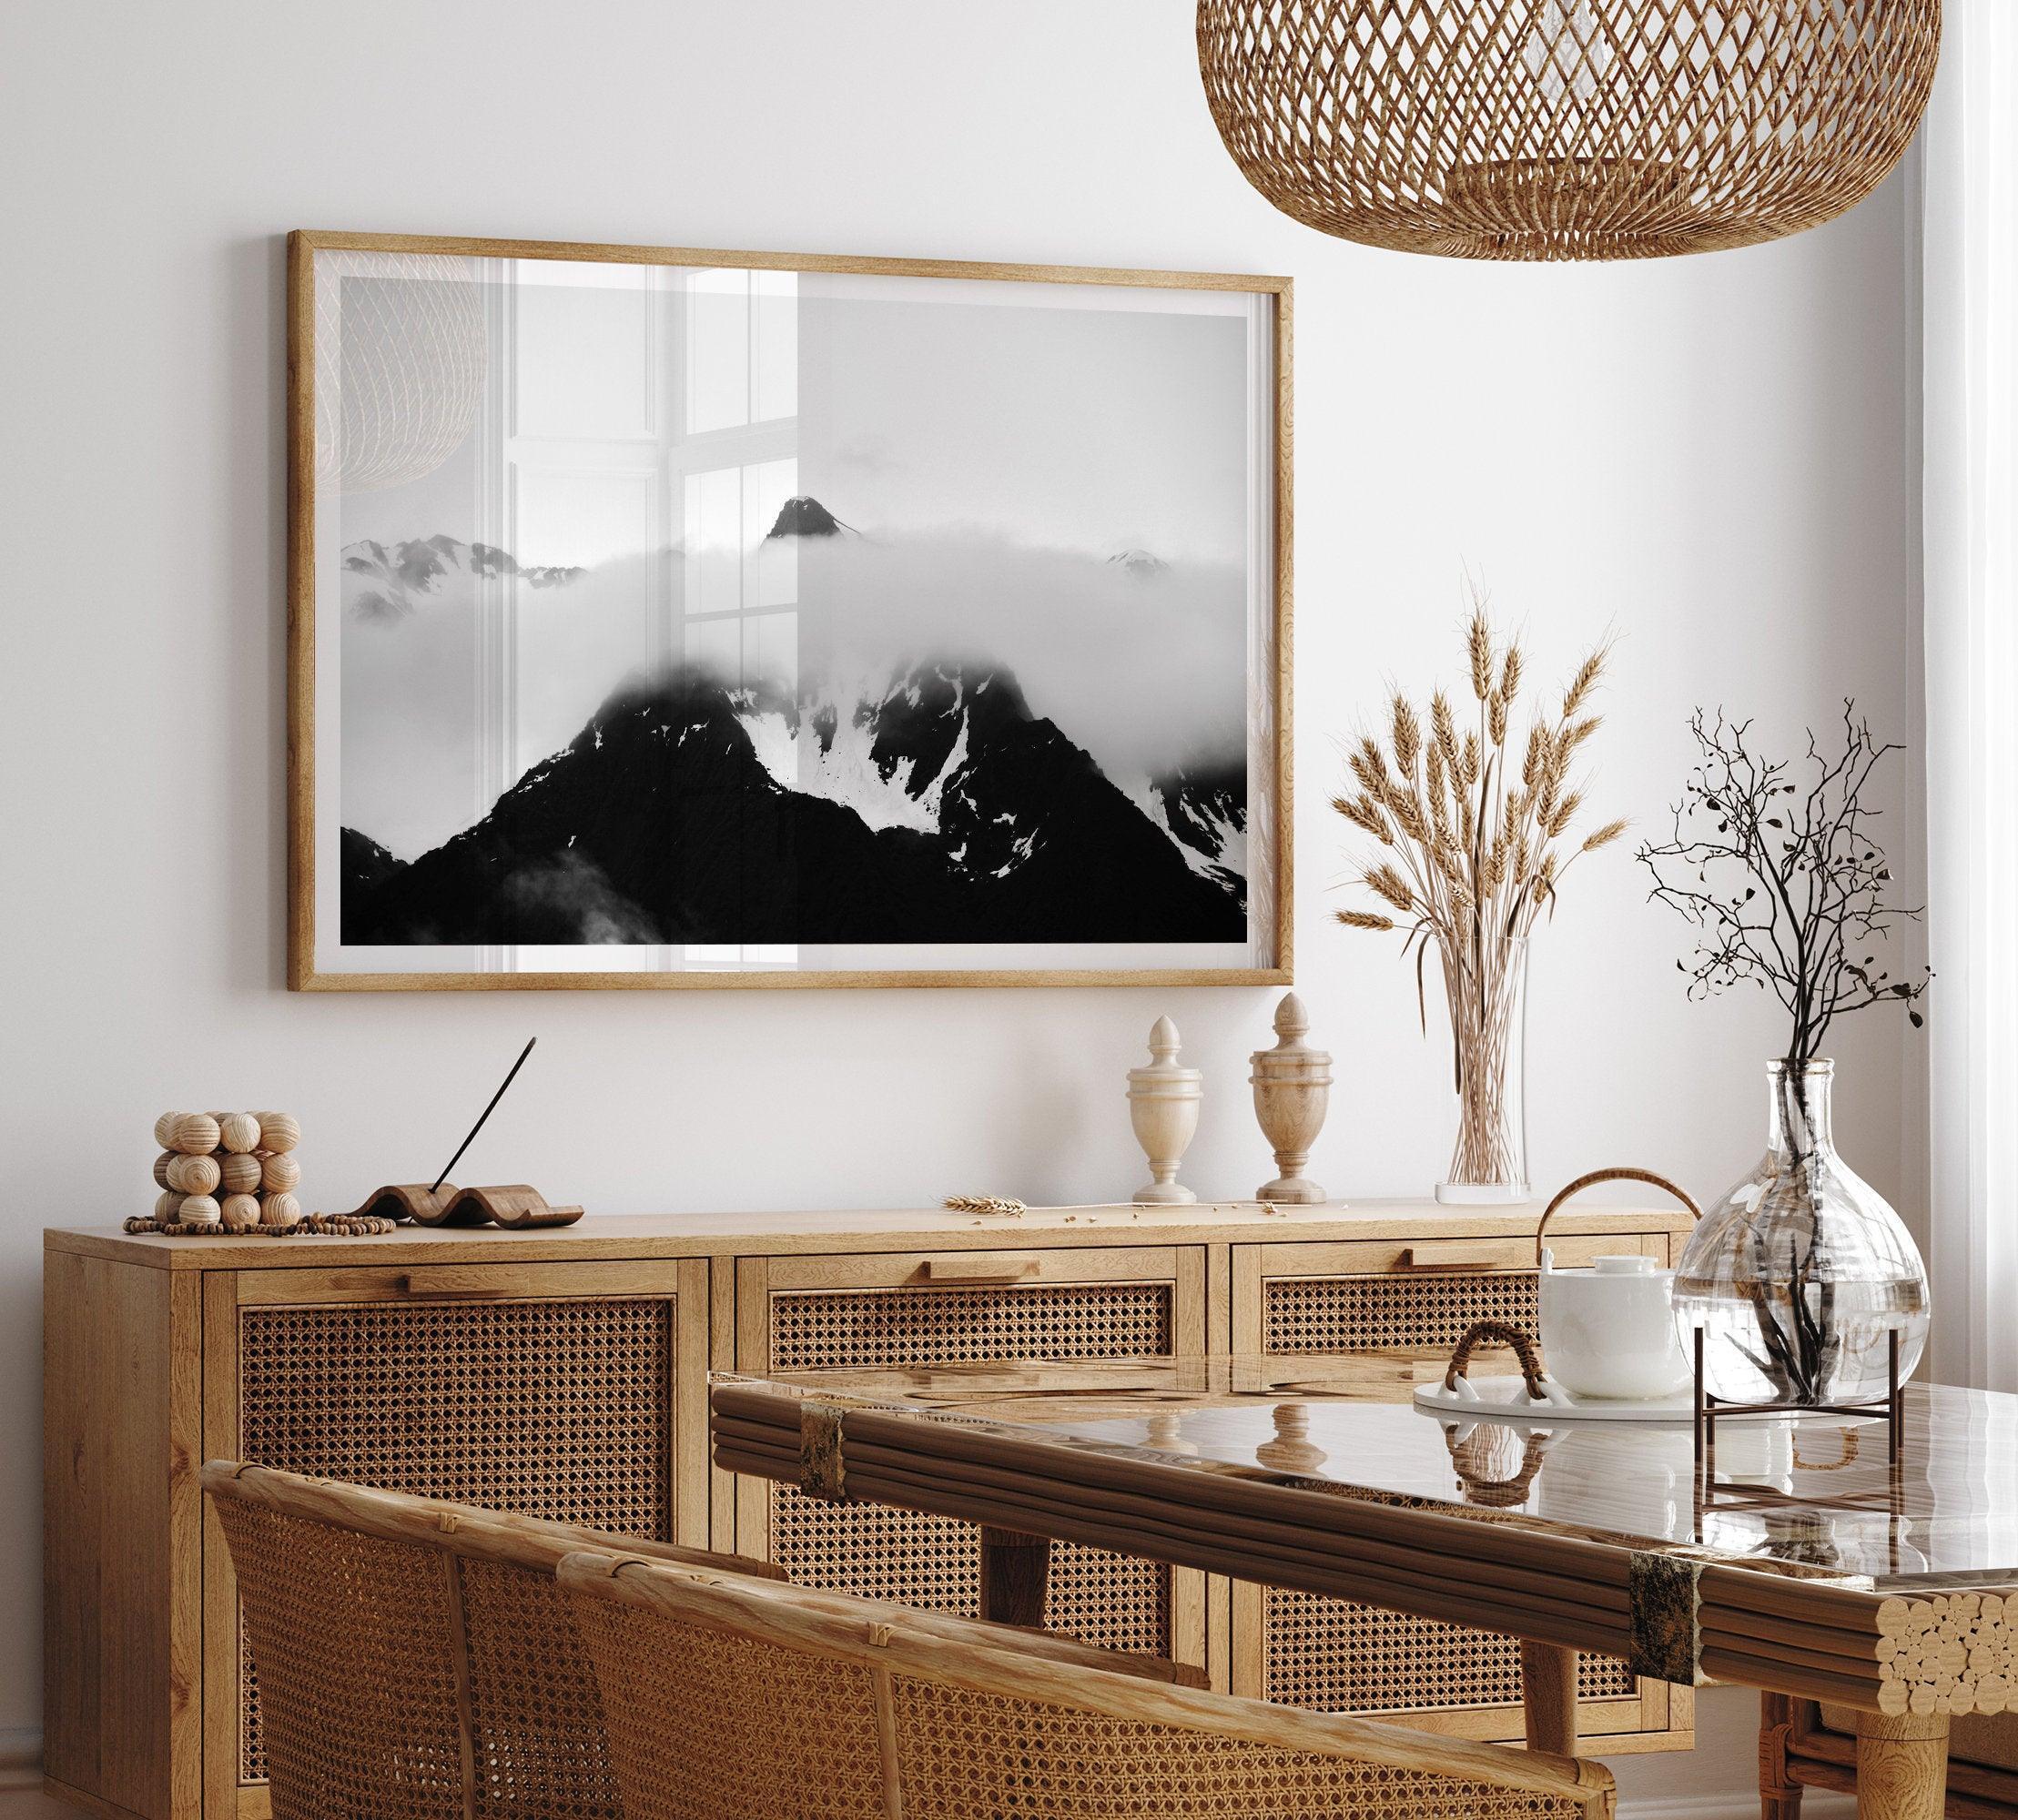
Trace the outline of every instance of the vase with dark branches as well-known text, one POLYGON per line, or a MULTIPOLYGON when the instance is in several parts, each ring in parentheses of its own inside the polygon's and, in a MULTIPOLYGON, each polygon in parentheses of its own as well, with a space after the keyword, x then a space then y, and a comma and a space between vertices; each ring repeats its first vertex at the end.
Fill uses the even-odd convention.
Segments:
POLYGON ((1726 1400, 1808 1404, 1869 1400, 1886 1389, 1891 1333, 1898 1333, 1901 1375, 1911 1373, 1924 1346, 1928 1318, 1927 1279, 1916 1246, 1891 1207, 1845 1164, 1835 1148, 1830 1106, 1835 1067, 1821 1047, 1837 1018, 1881 1006, 1902 1010, 1917 1028, 1931 975, 1900 977, 1885 956, 1901 926, 1922 913, 1901 905, 1877 831, 1874 778, 1898 745, 1880 742, 1846 700, 1840 747, 1810 735, 1800 763, 1761 757, 1750 723, 1698 713, 1690 722, 1699 753, 1665 841, 1645 844, 1638 854, 1655 877, 1652 897, 1678 912, 1698 932, 1694 951, 1678 964, 1693 998, 1747 986, 1775 995, 1790 1019, 1786 1050, 1769 1063, 1768 1147, 1762 1162, 1705 1215, 1677 1268, 1676 1309, 1685 1344, 1703 1327, 1707 1388, 1726 1400))

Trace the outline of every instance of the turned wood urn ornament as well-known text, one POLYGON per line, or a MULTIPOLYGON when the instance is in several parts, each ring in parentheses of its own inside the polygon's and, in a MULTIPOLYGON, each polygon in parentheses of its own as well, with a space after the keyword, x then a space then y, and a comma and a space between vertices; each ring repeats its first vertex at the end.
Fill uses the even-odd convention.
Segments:
POLYGON ((1174 1024, 1167 1016, 1158 1019, 1150 1035, 1151 1065, 1130 1069, 1128 1095, 1134 1134, 1150 1160, 1152 1180, 1133 1194, 1138 1204, 1187 1204, 1197 1200, 1194 1193, 1175 1179, 1181 1158, 1196 1130, 1202 1095, 1202 1072, 1177 1063, 1181 1038, 1174 1024))
POLYGON ((1303 1040, 1309 1027, 1308 1016, 1298 995, 1289 993, 1279 1002, 1273 1025, 1279 1037, 1275 1046, 1252 1053, 1251 1079, 1257 1119, 1273 1154, 1279 1176, 1255 1190, 1258 1200, 1281 1204, 1317 1204, 1327 1198, 1323 1188, 1303 1173, 1326 1116, 1333 1068, 1331 1054, 1309 1046, 1303 1040))

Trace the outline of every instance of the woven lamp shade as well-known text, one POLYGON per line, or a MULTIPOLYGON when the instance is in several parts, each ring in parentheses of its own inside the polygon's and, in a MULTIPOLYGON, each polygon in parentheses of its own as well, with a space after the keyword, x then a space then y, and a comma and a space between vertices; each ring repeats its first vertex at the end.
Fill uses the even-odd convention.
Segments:
POLYGON ((1938 58, 1942 0, 1199 0, 1196 34, 1204 88, 1225 146, 1248 180, 1282 211, 1322 231, 1378 247, 1451 257, 1520 260, 1647 258, 1745 246, 1803 230, 1842 213, 1871 191, 1902 155, 1924 110, 1938 58))

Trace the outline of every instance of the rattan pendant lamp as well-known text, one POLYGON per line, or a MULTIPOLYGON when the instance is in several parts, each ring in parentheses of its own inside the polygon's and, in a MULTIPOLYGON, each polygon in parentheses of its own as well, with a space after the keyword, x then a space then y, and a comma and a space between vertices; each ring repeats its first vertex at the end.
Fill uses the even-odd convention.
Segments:
POLYGON ((1754 244, 1817 226, 1852 207, 1881 181, 1910 143, 1927 102, 1939 51, 1942 0, 1199 0, 1196 38, 1207 96, 1225 145, 1247 179, 1279 209, 1321 231, 1382 248, 1453 257, 1516 260, 1623 259, 1698 252, 1754 244))

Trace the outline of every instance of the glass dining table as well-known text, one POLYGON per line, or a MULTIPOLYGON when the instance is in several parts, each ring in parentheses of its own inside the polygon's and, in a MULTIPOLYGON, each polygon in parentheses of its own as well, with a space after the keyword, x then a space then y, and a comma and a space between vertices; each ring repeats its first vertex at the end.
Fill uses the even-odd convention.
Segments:
POLYGON ((1621 1656, 1638 1674, 1689 1685, 1732 1682, 1857 1713, 1861 1812, 1891 1820, 1941 1815, 1950 1716, 2018 1707, 2018 1396, 1910 1384, 1896 1452, 1882 1416, 1722 1420, 1704 1458, 1688 1422, 1575 1421, 1541 1410, 1453 1411, 1380 1400, 1351 1359, 1237 1356, 716 1374, 710 1390, 717 1466, 794 1485, 814 1495, 961 1518, 982 1525, 983 1614, 1039 1623, 1049 1543, 1067 1542, 1506 1633, 1520 1641, 1528 1689, 1528 1741, 1538 1749, 1574 1750, 1577 1653, 1621 1656))

